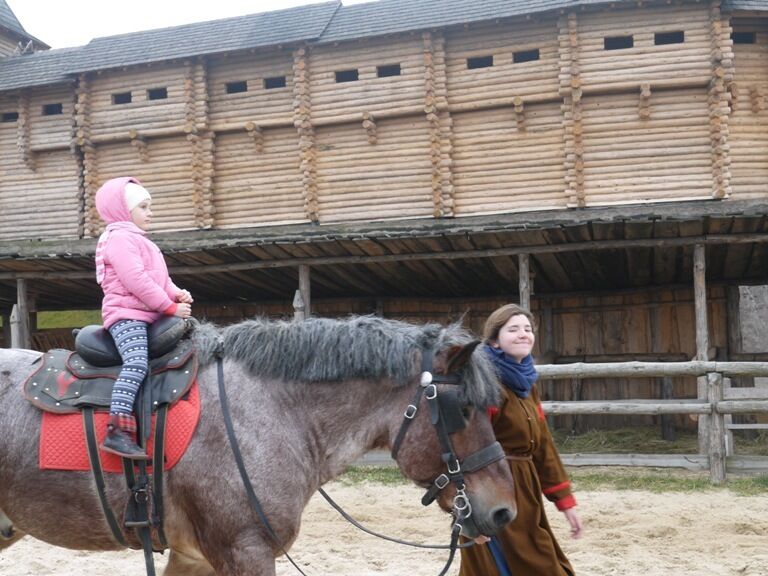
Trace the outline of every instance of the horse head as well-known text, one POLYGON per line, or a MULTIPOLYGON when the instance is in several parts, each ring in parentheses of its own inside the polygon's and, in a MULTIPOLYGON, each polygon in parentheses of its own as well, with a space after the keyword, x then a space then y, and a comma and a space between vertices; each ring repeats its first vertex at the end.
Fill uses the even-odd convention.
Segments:
POLYGON ((513 479, 502 449, 495 439, 487 408, 498 401, 498 381, 484 354, 475 351, 479 341, 449 345, 423 352, 422 369, 412 402, 406 409, 402 422, 392 436, 392 454, 404 475, 428 490, 421 502, 426 505, 435 499, 443 510, 452 512, 464 536, 471 538, 481 535, 492 536, 517 515, 513 479))

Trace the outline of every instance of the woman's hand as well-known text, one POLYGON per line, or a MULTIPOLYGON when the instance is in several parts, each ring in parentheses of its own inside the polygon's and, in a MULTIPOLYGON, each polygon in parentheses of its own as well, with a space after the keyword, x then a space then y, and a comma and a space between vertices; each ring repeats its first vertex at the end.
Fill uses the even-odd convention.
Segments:
POLYGON ((570 526, 571 530, 571 536, 574 540, 580 538, 583 532, 583 525, 579 515, 575 508, 571 508, 564 511, 565 516, 570 526))
POLYGON ((176 296, 177 302, 188 304, 192 304, 194 301, 191 294, 188 290, 180 290, 176 296))
POLYGON ((189 318, 191 315, 191 305, 188 303, 178 303, 174 315, 181 318, 189 318))

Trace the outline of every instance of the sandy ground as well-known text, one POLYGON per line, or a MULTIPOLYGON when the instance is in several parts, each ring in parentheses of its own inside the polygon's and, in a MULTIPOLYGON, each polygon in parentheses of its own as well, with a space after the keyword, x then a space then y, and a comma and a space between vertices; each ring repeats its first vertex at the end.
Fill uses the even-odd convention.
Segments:
MULTIPOLYGON (((657 576, 768 576, 768 495, 742 498, 724 490, 699 494, 656 494, 640 491, 594 491, 577 494, 587 534, 577 542, 569 538, 563 516, 552 507, 548 512, 560 540, 580 576, 598 575, 657 576)), ((352 576, 380 575, 399 576, 430 576, 439 574, 446 558, 446 552, 429 552, 384 542, 360 532, 348 525, 321 498, 315 497, 306 510, 301 535, 291 551, 294 558, 309 576, 329 575, 352 576)), ((446 542, 448 537, 448 519, 434 508, 425 509, 419 504, 420 490, 412 486, 389 487, 367 484, 350 487, 331 482, 326 490, 365 525, 392 535, 428 542, 446 542)), ((145 573, 141 552, 107 553, 89 553, 59 549, 30 538, 26 538, 13 547, 0 552, 0 573, 4 576, 135 576, 145 573)), ((278 565, 278 575, 298 574, 282 559, 278 565)), ((165 557, 156 555, 158 568, 165 565, 165 557)), ((449 574, 458 574, 458 561, 449 574)))

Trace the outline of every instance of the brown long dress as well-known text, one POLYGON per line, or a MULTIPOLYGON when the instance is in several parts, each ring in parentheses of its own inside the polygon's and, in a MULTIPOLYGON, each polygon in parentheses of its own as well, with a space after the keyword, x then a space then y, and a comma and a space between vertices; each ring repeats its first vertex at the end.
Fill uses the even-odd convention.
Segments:
MULTIPOLYGON (((557 542, 546 517, 542 495, 554 502, 561 511, 575 505, 567 474, 563 466, 544 417, 538 392, 535 385, 528 397, 523 400, 507 389, 499 411, 491 416, 497 438, 505 450, 515 483, 518 514, 515 520, 496 535, 512 576, 573 576, 575 572, 557 542)), ((460 576, 495 576, 499 573, 487 544, 461 549, 461 565, 460 576)))

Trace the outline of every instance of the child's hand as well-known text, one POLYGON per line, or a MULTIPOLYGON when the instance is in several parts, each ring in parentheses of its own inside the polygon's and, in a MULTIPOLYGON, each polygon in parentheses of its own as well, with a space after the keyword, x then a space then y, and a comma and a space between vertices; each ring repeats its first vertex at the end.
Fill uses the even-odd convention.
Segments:
POLYGON ((194 302, 190 292, 187 290, 180 290, 177 295, 177 302, 183 303, 190 304, 194 302))
POLYGON ((191 315, 191 305, 188 303, 178 303, 174 316, 182 318, 189 318, 191 315))

